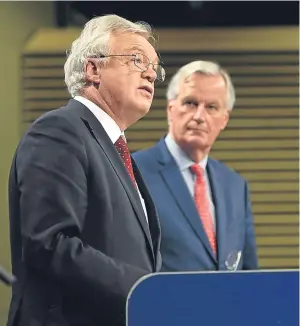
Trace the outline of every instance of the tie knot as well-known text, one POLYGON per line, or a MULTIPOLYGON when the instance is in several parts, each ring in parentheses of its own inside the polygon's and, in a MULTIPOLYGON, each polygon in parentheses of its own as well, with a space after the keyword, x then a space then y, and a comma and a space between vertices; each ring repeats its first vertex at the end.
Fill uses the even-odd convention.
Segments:
POLYGON ((203 176, 203 172, 204 172, 202 168, 203 167, 201 167, 197 164, 193 164, 191 167, 192 172, 196 175, 196 177, 202 178, 203 176))

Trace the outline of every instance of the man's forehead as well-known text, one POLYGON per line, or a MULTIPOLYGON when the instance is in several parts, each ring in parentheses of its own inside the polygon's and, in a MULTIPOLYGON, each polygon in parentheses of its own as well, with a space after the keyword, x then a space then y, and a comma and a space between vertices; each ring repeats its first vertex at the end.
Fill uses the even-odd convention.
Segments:
POLYGON ((181 92, 186 93, 195 89, 197 85, 195 81, 195 80, 188 78, 190 79, 183 79, 180 84, 180 88, 181 92))
POLYGON ((221 75, 220 76, 216 75, 217 76, 209 75, 202 75, 205 77, 215 77, 215 81, 211 82, 207 82, 207 80, 203 79, 198 79, 192 78, 184 79, 181 83, 179 91, 181 99, 189 97, 192 97, 196 99, 204 99, 203 96, 210 101, 217 102, 222 101, 223 97, 225 101, 227 97, 227 92, 226 83, 221 79, 223 79, 221 75), (220 80, 217 78, 220 77, 220 80))
POLYGON ((112 45, 115 50, 115 51, 122 52, 126 52, 135 51, 143 54, 147 56, 150 60, 154 62, 154 61, 159 62, 159 58, 157 53, 155 49, 149 41, 142 35, 134 33, 119 33, 121 34, 116 34, 113 41, 111 45, 112 45))
POLYGON ((181 88, 184 89, 192 89, 199 88, 206 89, 219 88, 223 88, 223 86, 226 90, 226 83, 224 79, 221 75, 213 75, 198 73, 193 73, 193 74, 185 78, 181 81, 181 88))

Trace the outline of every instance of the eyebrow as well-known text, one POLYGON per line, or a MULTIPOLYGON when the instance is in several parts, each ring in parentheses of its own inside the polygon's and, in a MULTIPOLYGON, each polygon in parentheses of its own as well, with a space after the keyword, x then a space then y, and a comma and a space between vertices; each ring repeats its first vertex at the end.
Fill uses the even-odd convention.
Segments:
POLYGON ((144 53, 144 51, 141 47, 137 46, 131 46, 127 49, 130 50, 136 50, 141 52, 144 53))
MULTIPOLYGON (((130 47, 126 50, 136 50, 140 52, 145 55, 146 55, 144 49, 139 46, 138 46, 135 45, 130 47)), ((161 62, 158 56, 153 60, 154 65, 155 64, 161 64, 161 62)))
POLYGON ((180 100, 183 102, 188 101, 192 101, 199 102, 199 101, 195 96, 191 95, 187 95, 185 96, 180 100))
MULTIPOLYGON (((198 103, 202 101, 200 100, 195 96, 191 95, 187 95, 181 99, 181 103, 184 103, 186 101, 193 101, 198 103)), ((210 104, 208 105, 213 105, 220 106, 221 104, 219 100, 210 100, 212 101, 207 101, 206 100, 205 105, 210 104)))

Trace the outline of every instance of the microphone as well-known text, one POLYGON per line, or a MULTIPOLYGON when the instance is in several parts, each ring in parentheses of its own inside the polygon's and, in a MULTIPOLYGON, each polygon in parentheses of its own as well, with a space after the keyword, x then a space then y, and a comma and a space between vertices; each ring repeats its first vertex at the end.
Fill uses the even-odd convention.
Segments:
POLYGON ((14 276, 10 274, 1 267, 1 264, 0 267, 0 281, 1 281, 7 285, 11 286, 16 280, 15 276, 14 276))

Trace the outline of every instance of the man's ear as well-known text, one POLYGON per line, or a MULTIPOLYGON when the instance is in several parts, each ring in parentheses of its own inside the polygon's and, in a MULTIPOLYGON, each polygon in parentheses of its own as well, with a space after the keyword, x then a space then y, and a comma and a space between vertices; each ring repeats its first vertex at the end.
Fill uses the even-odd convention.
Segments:
POLYGON ((99 59, 90 58, 86 60, 85 67, 85 78, 87 83, 89 84, 98 85, 100 84, 101 70, 99 59))
POLYGON ((169 125, 172 120, 172 109, 174 108, 175 100, 168 100, 167 105, 166 112, 167 110, 167 117, 168 123, 169 125))

